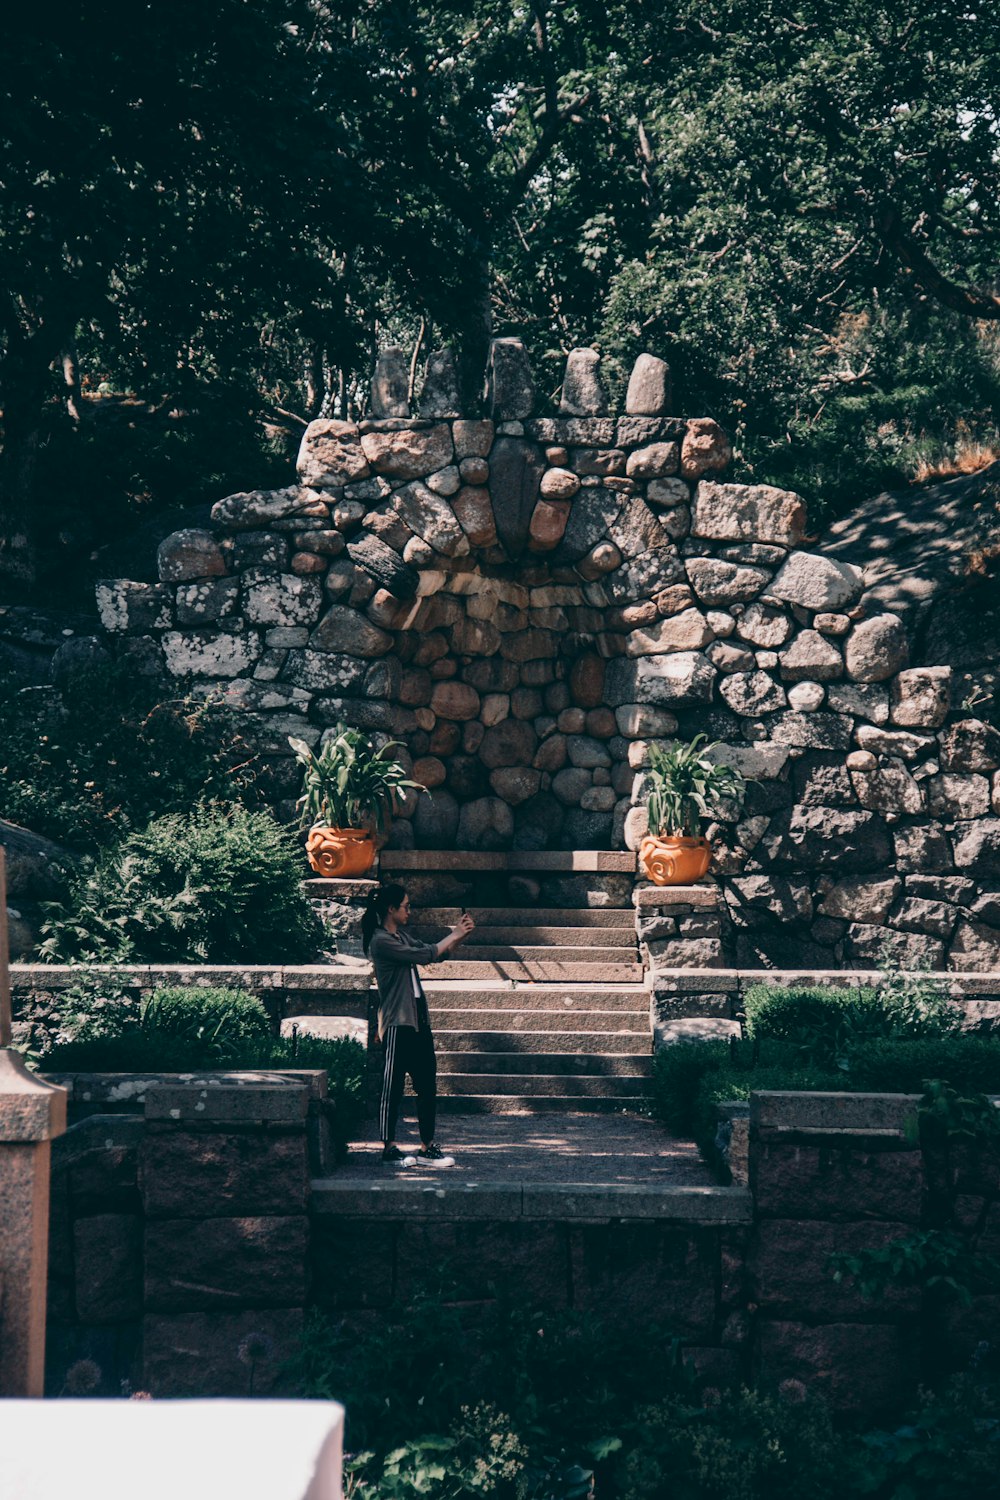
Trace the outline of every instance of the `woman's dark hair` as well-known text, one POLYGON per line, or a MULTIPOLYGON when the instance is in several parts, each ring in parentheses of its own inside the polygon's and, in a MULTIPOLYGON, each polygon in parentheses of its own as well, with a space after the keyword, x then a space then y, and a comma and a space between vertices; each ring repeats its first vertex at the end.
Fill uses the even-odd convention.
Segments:
POLYGON ((390 908, 398 908, 408 895, 404 886, 395 882, 380 886, 371 894, 361 920, 361 929, 364 954, 368 953, 372 937, 383 921, 390 908))

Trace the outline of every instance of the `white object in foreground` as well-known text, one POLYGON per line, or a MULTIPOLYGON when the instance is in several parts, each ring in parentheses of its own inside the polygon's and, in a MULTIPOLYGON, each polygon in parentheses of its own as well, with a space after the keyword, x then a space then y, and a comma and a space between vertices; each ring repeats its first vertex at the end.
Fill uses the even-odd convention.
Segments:
POLYGON ((333 1402, 262 1400, 80 1400, 0 1401, 0 1495, 3 1500, 57 1500, 64 1495, 79 1500, 191 1500, 214 1500, 235 1495, 241 1500, 342 1500, 343 1407, 333 1402))

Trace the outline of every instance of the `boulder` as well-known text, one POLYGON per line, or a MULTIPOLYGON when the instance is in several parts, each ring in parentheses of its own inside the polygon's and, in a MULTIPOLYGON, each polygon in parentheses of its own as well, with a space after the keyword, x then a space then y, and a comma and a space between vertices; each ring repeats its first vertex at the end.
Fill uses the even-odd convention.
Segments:
POLYGON ((626 703, 663 705, 667 704, 711 702, 717 671, 702 654, 694 652, 679 652, 635 659, 618 658, 609 662, 606 671, 606 703, 613 708, 626 703))
MULTIPOLYGON (((454 464, 450 464, 426 477, 426 485, 434 494, 444 497, 450 497, 457 493, 462 484, 462 478, 459 467, 454 464)), ((470 461, 476 463, 481 461, 470 461)))
POLYGON ((145 583, 122 579, 100 580, 95 587, 96 604, 102 628, 110 633, 168 628, 172 622, 170 610, 170 591, 165 585, 145 583))
POLYGON ((187 632, 169 631, 164 634, 162 644, 168 671, 178 677, 196 676, 225 678, 238 676, 251 668, 259 658, 262 650, 259 635, 254 631, 223 632, 207 629, 187 632))
POLYGON ((628 478, 658 480, 667 476, 676 475, 679 467, 679 448, 677 443, 655 443, 633 451, 627 458, 625 471, 628 478))
POLYGON ((826 696, 824 687, 819 683, 811 681, 801 681, 794 684, 788 691, 789 706, 797 712, 807 713, 816 711, 822 707, 826 696))
POLYGON ((452 500, 452 509, 471 546, 484 548, 492 546, 497 540, 496 524, 489 491, 486 487, 466 485, 461 488, 452 500))
POLYGON ((431 796, 420 796, 412 821, 417 848, 442 849, 454 849, 459 820, 459 804, 451 792, 438 786, 431 796))
POLYGON ((460 411, 458 376, 454 356, 449 347, 429 352, 427 359, 419 404, 420 416, 426 418, 438 418, 457 417, 460 411))
POLYGON ((706 473, 720 471, 728 465, 732 458, 732 449, 727 436, 714 420, 707 418, 689 420, 686 426, 681 445, 681 471, 685 478, 697 479, 706 473))
POLYGON ((830 641, 816 631, 807 629, 799 632, 790 645, 779 654, 781 676, 785 681, 798 682, 808 679, 818 682, 833 680, 843 675, 844 663, 840 652, 830 641))
MULTIPOLYGON (((417 592, 421 574, 416 567, 404 561, 396 550, 380 538, 369 534, 347 543, 347 551, 351 561, 364 570, 381 587, 398 599, 405 600, 412 599, 417 592)), ((330 574, 326 577, 328 592, 330 574)))
POLYGON ((889 759, 886 764, 871 772, 851 771, 851 781, 858 799, 862 807, 896 817, 906 814, 921 814, 924 809, 919 785, 912 777, 902 761, 889 759))
POLYGON ((951 772, 986 772, 1000 768, 1000 729, 979 719, 968 718, 948 726, 939 734, 941 765, 943 770, 951 772))
POLYGON ((933 735, 916 733, 911 731, 883 729, 870 724, 862 724, 857 727, 856 736, 859 747, 876 755, 898 756, 907 761, 913 761, 922 754, 933 751, 936 743, 933 735))
POLYGON ((628 382, 625 401, 625 412, 631 416, 656 416, 669 413, 671 404, 671 380, 670 369, 666 362, 648 353, 642 353, 637 357, 628 382))
POLYGON ((245 619, 252 624, 280 627, 313 626, 318 620, 322 606, 322 588, 317 579, 290 574, 256 576, 245 574, 243 611, 245 619))
POLYGON ((692 513, 692 535, 713 540, 743 540, 776 544, 786 547, 797 547, 801 542, 805 532, 806 508, 804 500, 798 494, 767 485, 741 485, 704 481, 697 486, 692 513))
POLYGON ((435 682, 430 699, 430 708, 438 717, 451 720, 462 721, 475 719, 479 714, 481 702, 478 692, 467 684, 452 680, 435 682))
POLYGON ((590 769, 601 767, 610 768, 612 764, 612 759, 605 745, 602 741, 591 736, 580 734, 570 734, 566 740, 568 758, 572 766, 590 769))
POLYGON ((715 636, 704 615, 697 609, 691 608, 631 632, 626 641, 626 654, 631 657, 683 650, 698 650, 709 644, 715 636))
POLYGON ((569 689, 574 703, 578 708, 587 709, 595 708, 603 703, 603 696, 606 666, 604 660, 594 652, 585 652, 574 662, 569 675, 569 689))
POLYGON ((578 476, 567 468, 553 467, 545 470, 540 483, 540 495, 547 500, 567 501, 572 499, 580 489, 580 481, 578 476))
POLYGON ((538 744, 537 734, 528 720, 508 719, 486 729, 478 754, 481 761, 489 770, 513 766, 530 766, 538 744))
POLYGON ((556 547, 562 538, 570 515, 570 503, 566 500, 549 500, 542 498, 537 503, 532 514, 529 526, 529 550, 536 552, 550 551, 556 547))
POLYGON ((368 459, 362 447, 360 430, 355 423, 329 419, 320 419, 309 424, 303 436, 297 460, 297 469, 303 485, 319 490, 331 490, 367 478, 370 472, 368 459))
POLYGON ((489 779, 492 790, 505 802, 511 806, 518 806, 534 796, 540 791, 541 773, 538 769, 518 766, 499 768, 491 772, 489 779))
POLYGON ((895 830, 893 835, 896 867, 900 873, 907 874, 916 872, 949 871, 953 868, 951 850, 943 830, 937 824, 912 824, 895 830))
POLYGON ((863 571, 853 565, 836 562, 820 555, 806 552, 795 552, 789 556, 774 578, 770 590, 775 597, 814 611, 829 611, 853 604, 860 595, 863 585, 863 571))
POLYGON ((819 807, 794 807, 775 816, 762 845, 771 863, 777 865, 789 865, 797 869, 833 870, 839 874, 858 873, 876 870, 890 862, 892 857, 892 843, 884 821, 873 812, 819 807))
POLYGON ((962 920, 957 925, 949 952, 949 967, 959 971, 978 971, 993 972, 1000 971, 1000 928, 986 925, 982 923, 962 920))
POLYGON ((776 715, 770 724, 770 737, 774 743, 798 749, 837 750, 847 751, 850 741, 850 721, 837 714, 825 710, 806 714, 789 711, 776 715))
POLYGON ((691 558, 686 563, 687 576, 701 603, 712 606, 725 605, 752 600, 768 585, 771 576, 768 570, 746 566, 713 558, 691 558))
POLYGON ((516 337, 491 340, 486 376, 486 405, 491 417, 498 422, 517 421, 531 416, 535 400, 534 385, 527 353, 522 341, 516 337))
POLYGON ((426 542, 439 554, 449 557, 468 555, 469 542, 448 500, 436 494, 420 481, 412 481, 395 492, 391 503, 394 510, 412 531, 426 542))
POLYGON ((851 921, 858 920, 875 925, 884 923, 890 910, 902 891, 902 881, 895 877, 876 879, 864 877, 853 877, 837 882, 824 896, 817 909, 823 916, 851 921))
POLYGON ((332 605, 310 637, 309 645, 313 650, 344 653, 369 658, 382 656, 393 647, 393 636, 367 620, 351 607, 342 605, 332 605))
POLYGON ((943 724, 950 710, 952 669, 948 667, 921 667, 902 671, 893 679, 890 689, 890 715, 893 723, 902 727, 937 728, 943 724))
POLYGON ((720 694, 730 708, 743 717, 755 717, 761 714, 775 712, 785 708, 787 701, 783 688, 765 672, 757 670, 749 673, 740 672, 726 677, 720 684, 720 694))
MULTIPOLYGON (((539 497, 541 480, 545 470, 544 460, 536 448, 515 438, 501 436, 495 442, 490 454, 491 477, 490 492, 498 539, 510 558, 519 557, 527 542, 531 517, 539 497)), ((582 552, 594 543, 589 542, 582 552)))
POLYGON ((166 537, 159 545, 157 553, 158 574, 161 582, 176 582, 224 575, 227 571, 226 563, 217 539, 211 532, 197 528, 183 528, 166 537))
POLYGON ((0 846, 5 852, 6 864, 7 896, 32 900, 54 899, 62 893, 67 874, 75 867, 77 857, 57 843, 16 824, 0 819, 0 846))
POLYGON ((294 649, 289 652, 282 674, 284 680, 299 687, 326 693, 353 693, 361 690, 369 664, 368 660, 357 656, 337 655, 328 652, 303 649, 294 649))
POLYGON ((409 360, 403 349, 398 346, 388 346, 379 352, 371 382, 370 414, 374 419, 391 418, 406 418, 409 414, 409 360))
POLYGON ((858 682, 879 682, 887 680, 906 666, 909 652, 907 637, 901 620, 895 614, 881 614, 859 622, 847 637, 845 649, 845 660, 849 676, 858 682))
POLYGON ((457 847, 472 850, 497 850, 510 848, 513 840, 514 821, 511 809, 500 797, 482 797, 466 803, 460 809, 457 832, 457 847))
POLYGON ((491 420, 463 420, 454 421, 452 430, 456 458, 460 460, 470 457, 486 458, 489 454, 495 435, 495 426, 491 420))
POLYGON ((739 618, 736 625, 736 634, 744 640, 763 649, 777 649, 787 641, 794 628, 793 624, 786 612, 771 605, 752 603, 739 618))
POLYGON ((986 816, 990 810, 990 784, 988 778, 976 773, 961 775, 953 773, 943 773, 928 778, 926 783, 927 803, 929 814, 945 821, 969 820, 986 816))
POLYGON ((827 700, 831 710, 865 720, 872 725, 882 726, 888 723, 889 715, 888 690, 883 686, 839 683, 827 688, 827 700))
POLYGON ((374 472, 389 478, 409 481, 426 477, 450 463, 454 453, 450 426, 443 422, 426 426, 405 426, 395 430, 377 430, 364 432, 361 437, 361 446, 367 460, 374 472))
POLYGON ((560 414, 567 416, 595 416, 607 413, 609 404, 607 392, 602 379, 599 354, 593 348, 575 348, 568 354, 559 406, 560 414))

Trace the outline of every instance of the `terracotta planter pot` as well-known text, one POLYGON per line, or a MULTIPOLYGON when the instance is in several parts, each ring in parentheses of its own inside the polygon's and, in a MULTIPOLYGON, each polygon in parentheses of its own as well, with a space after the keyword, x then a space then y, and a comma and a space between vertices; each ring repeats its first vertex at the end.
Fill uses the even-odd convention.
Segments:
POLYGON ((363 876, 370 870, 374 862, 376 851, 375 836, 367 829, 342 829, 320 826, 310 830, 306 843, 306 852, 311 868, 322 878, 347 878, 363 876))
POLYGON ((708 840, 702 837, 660 836, 647 835, 640 844, 639 855, 642 866, 651 881, 658 885, 674 885, 694 883, 706 874, 711 860, 711 848, 708 840))

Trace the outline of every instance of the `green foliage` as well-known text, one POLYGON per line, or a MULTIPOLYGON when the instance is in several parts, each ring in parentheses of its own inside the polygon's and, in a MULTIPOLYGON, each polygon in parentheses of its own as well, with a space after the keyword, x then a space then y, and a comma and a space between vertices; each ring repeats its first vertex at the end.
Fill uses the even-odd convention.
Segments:
POLYGON ((78 674, 60 695, 49 689, 18 690, 12 683, 0 683, 0 713, 4 722, 3 748, 0 752, 0 801, 4 816, 75 850, 93 850, 161 813, 185 811, 201 799, 256 804, 257 759, 241 739, 232 716, 214 701, 164 697, 163 684, 140 675, 127 665, 113 665, 78 674))
POLYGON ((48 1051, 31 1058, 33 1066, 47 1072, 93 1071, 100 1072, 190 1071, 204 1069, 325 1069, 328 1076, 328 1096, 335 1106, 333 1126, 337 1150, 342 1156, 364 1113, 365 1050, 351 1038, 328 1039, 295 1033, 290 1037, 278 1037, 261 999, 243 990, 211 986, 161 987, 144 1000, 106 976, 86 975, 63 994, 63 1019, 58 1038, 48 1051))
POLYGON ((755 985, 747 991, 744 1002, 747 1034, 756 1040, 775 1039, 793 1045, 803 1062, 850 1071, 855 1055, 876 1040, 949 1036, 962 1025, 962 1010, 949 998, 938 977, 923 969, 901 971, 885 953, 878 981, 874 987, 857 986, 790 987, 755 985))
POLYGON ((381 833, 400 793, 409 790, 426 790, 421 784, 407 778, 403 766, 389 753, 397 747, 397 742, 389 742, 378 749, 363 731, 338 723, 317 754, 302 740, 289 737, 289 743, 304 770, 303 793, 297 804, 302 828, 325 826, 343 829, 369 827, 381 833))
POLYGON ((649 747, 649 768, 646 773, 648 825, 651 834, 665 836, 697 836, 700 832, 702 818, 718 815, 720 803, 726 800, 741 800, 745 785, 743 776, 735 768, 713 762, 709 754, 717 748, 717 743, 708 743, 706 735, 698 734, 687 744, 679 743, 667 748, 653 741, 649 747))
POLYGON ((925 1393, 919 1408, 895 1429, 867 1431, 859 1435, 854 1451, 855 1494, 876 1496, 881 1500, 952 1500, 958 1495, 994 1500, 1000 1493, 1000 1385, 995 1374, 975 1368, 954 1379, 939 1392, 925 1393))
POLYGON ((963 1306, 971 1306, 973 1286, 986 1280, 993 1288, 1000 1284, 1000 1262, 971 1248, 967 1238, 951 1230, 932 1228, 913 1232, 877 1249, 864 1250, 856 1254, 834 1253, 828 1263, 835 1283, 850 1279, 862 1296, 871 1300, 883 1296, 887 1290, 912 1288, 952 1296, 963 1306))
POLYGON ((50 907, 40 951, 45 960, 57 962, 295 963, 314 960, 322 944, 323 928, 301 887, 301 856, 294 838, 270 814, 233 807, 204 806, 187 815, 172 814, 155 819, 102 853, 93 871, 77 879, 65 904, 50 907))

